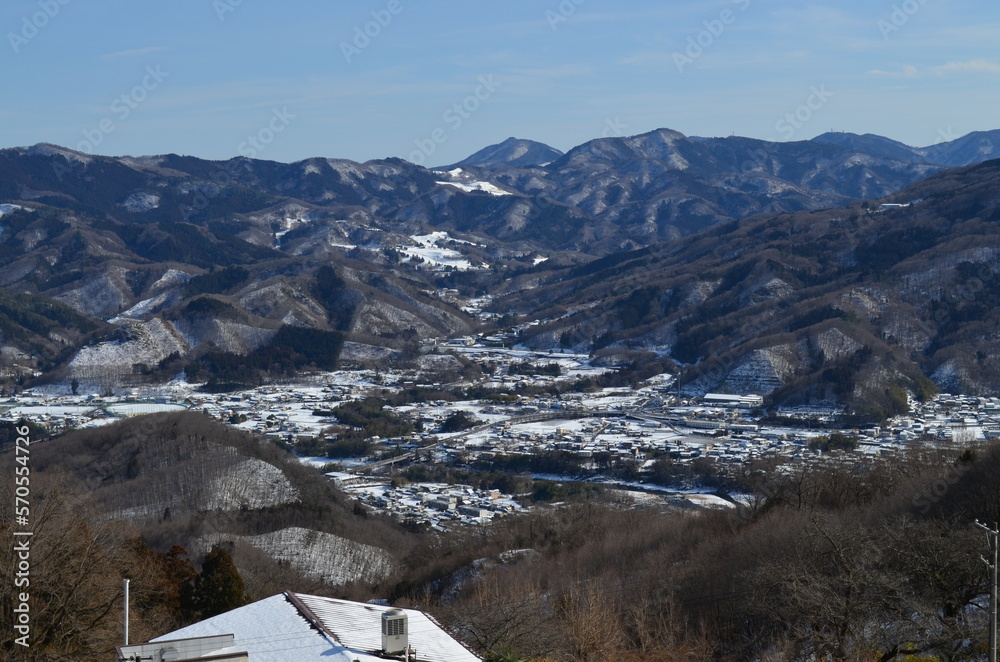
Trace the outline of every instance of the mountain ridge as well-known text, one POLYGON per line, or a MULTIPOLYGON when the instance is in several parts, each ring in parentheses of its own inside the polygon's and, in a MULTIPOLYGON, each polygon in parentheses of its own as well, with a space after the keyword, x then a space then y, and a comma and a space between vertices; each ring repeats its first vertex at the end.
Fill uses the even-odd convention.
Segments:
POLYGON ((829 132, 811 139, 816 142, 835 144, 846 148, 891 158, 921 160, 927 163, 933 163, 951 167, 959 167, 993 159, 1000 158, 1000 129, 990 131, 976 131, 952 140, 945 140, 926 147, 915 147, 874 134, 858 134, 838 132, 829 132))
MULTIPOLYGON (((61 378, 151 378, 184 368, 236 384, 272 377, 253 366, 281 366, 281 371, 335 365, 338 357, 305 349, 321 337, 333 347, 350 346, 354 356, 402 357, 417 339, 469 333, 478 324, 462 307, 462 299, 515 289, 505 281, 533 283, 541 302, 559 289, 552 277, 580 278, 606 264, 626 271, 635 250, 645 251, 646 268, 661 269, 678 250, 696 264, 703 254, 689 252, 707 237, 724 242, 753 218, 808 218, 823 211, 878 220, 870 201, 909 201, 901 188, 940 172, 958 191, 959 177, 978 172, 974 168, 951 172, 936 164, 906 161, 855 151, 823 141, 772 143, 745 138, 691 138, 663 129, 635 136, 600 138, 576 147, 547 165, 466 167, 460 172, 431 171, 398 159, 365 162, 314 158, 290 164, 244 158, 215 163, 181 155, 101 158, 46 144, 0 151, 0 286, 43 307, 53 300, 84 317, 74 323, 78 331, 54 343, 46 322, 27 330, 15 307, 5 311, 4 365, 8 378, 39 371, 61 378)), ((680 347, 679 361, 694 362, 710 333, 689 327, 641 336, 640 345, 680 347)), ((572 345, 624 342, 637 324, 600 327, 597 315, 592 330, 564 329, 572 345)), ((760 282, 741 294, 744 303, 783 297, 790 284, 779 274, 759 269, 760 282)), ((700 306, 732 275, 688 284, 685 296, 700 306)), ((624 320, 640 319, 650 293, 632 289, 624 320)), ((971 134, 952 146, 957 154, 967 153, 986 138, 971 134)), ((839 329, 851 341, 870 348, 874 342, 839 329)), ((878 146, 900 150, 905 146, 868 137, 878 146)), ((927 360, 928 371, 936 374, 946 361, 927 360)), ((773 367, 784 359, 757 356, 773 367)), ((851 344, 828 335, 822 343, 851 344)), ((850 226, 861 238, 869 230, 850 226)))
POLYGON ((1000 350, 995 333, 998 304, 994 294, 1000 284, 1000 225, 1000 199, 995 192, 1000 184, 1000 159, 971 166, 944 171, 889 198, 896 207, 861 201, 843 209, 759 215, 668 244, 660 244, 547 274, 525 297, 512 282, 509 298, 497 302, 498 309, 512 308, 528 317, 555 320, 527 331, 524 341, 530 348, 569 346, 579 349, 652 348, 682 363, 685 383, 690 392, 762 393, 774 404, 845 403, 876 418, 905 406, 905 392, 927 395, 931 387, 928 376, 943 390, 973 394, 992 393, 1000 382, 1000 350))

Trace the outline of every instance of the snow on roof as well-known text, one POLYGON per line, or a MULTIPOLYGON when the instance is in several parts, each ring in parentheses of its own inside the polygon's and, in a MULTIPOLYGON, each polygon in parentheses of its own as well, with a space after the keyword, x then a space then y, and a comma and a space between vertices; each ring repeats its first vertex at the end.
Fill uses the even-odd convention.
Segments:
MULTIPOLYGON (((373 651, 381 648, 381 618, 383 613, 389 611, 391 607, 299 594, 295 596, 310 610, 339 641, 352 650, 373 651)), ((439 624, 426 614, 418 610, 404 609, 408 619, 408 630, 410 646, 416 651, 417 660, 431 662, 478 662, 479 658, 446 632, 439 624)))
MULTIPOLYGON (((389 607, 287 592, 236 609, 159 637, 152 642, 227 634, 235 635, 235 650, 246 651, 253 662, 283 662, 287 660, 327 662, 372 662, 381 659, 372 653, 381 649, 381 616, 389 607)), ((421 662, 478 662, 479 658, 461 645, 428 616, 417 610, 404 610, 408 617, 409 641, 421 662)))
MULTIPOLYGON (((279 594, 211 618, 156 638, 153 642, 228 634, 235 634, 236 648, 247 651, 254 662, 283 662, 291 657, 302 660, 322 658, 331 662, 348 662, 355 658, 340 645, 312 627, 285 595, 279 594)), ((374 658, 364 657, 366 661, 374 658)))

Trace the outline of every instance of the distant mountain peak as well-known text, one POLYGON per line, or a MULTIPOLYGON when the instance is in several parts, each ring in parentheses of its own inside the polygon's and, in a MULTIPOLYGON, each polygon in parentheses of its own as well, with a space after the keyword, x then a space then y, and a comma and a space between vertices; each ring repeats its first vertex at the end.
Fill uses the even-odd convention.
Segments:
POLYGON ((879 157, 915 162, 924 162, 929 161, 922 151, 900 142, 881 136, 869 133, 862 135, 846 132, 828 132, 811 139, 816 143, 830 144, 879 157))
POLYGON ((50 156, 60 155, 68 160, 85 163, 89 163, 94 157, 89 154, 57 145, 43 142, 27 147, 23 148, 23 153, 32 156, 50 156))
POLYGON ((831 144, 876 156, 916 162, 930 163, 953 167, 965 166, 1000 157, 1000 130, 992 131, 977 131, 953 140, 943 141, 930 146, 918 148, 881 136, 869 133, 862 135, 845 132, 828 132, 813 138, 813 142, 831 144))
POLYGON ((542 165, 553 161, 562 156, 562 152, 543 143, 535 141, 511 137, 498 144, 489 146, 475 153, 462 161, 447 167, 447 169, 464 166, 470 166, 486 168, 509 167, 528 167, 542 165))

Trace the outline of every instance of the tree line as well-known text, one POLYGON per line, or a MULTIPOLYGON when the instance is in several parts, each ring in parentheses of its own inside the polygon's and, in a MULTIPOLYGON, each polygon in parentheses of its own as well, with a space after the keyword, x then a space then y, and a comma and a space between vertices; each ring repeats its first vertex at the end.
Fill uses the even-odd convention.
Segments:
POLYGON ((985 655, 988 593, 987 574, 979 559, 987 541, 972 525, 973 520, 996 521, 1000 513, 1000 451, 982 448, 951 452, 914 448, 905 457, 846 461, 779 471, 765 462, 748 468, 743 478, 747 497, 728 511, 668 512, 651 507, 626 509, 586 502, 539 509, 527 515, 502 520, 485 530, 457 532, 419 545, 406 561, 407 570, 391 590, 396 598, 429 607, 485 655, 504 660, 786 660, 968 660, 985 655))

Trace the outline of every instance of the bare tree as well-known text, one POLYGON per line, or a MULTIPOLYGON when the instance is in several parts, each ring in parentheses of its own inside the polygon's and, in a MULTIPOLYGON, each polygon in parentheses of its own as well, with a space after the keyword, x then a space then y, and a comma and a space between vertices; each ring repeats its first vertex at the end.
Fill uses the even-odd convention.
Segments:
POLYGON ((500 650, 514 650, 524 655, 533 656, 547 655, 557 648, 557 639, 551 609, 547 606, 540 586, 527 581, 512 581, 493 575, 476 583, 470 599, 445 610, 446 619, 478 650, 484 653, 500 650))
MULTIPOLYGON (((0 649, 20 660, 79 660, 107 655, 113 646, 121 640, 122 578, 126 573, 134 582, 136 600, 147 601, 160 583, 155 566, 137 555, 135 532, 126 527, 91 516, 86 499, 65 486, 73 481, 61 475, 34 475, 31 493, 30 585, 17 589, 11 581, 0 584, 0 614, 4 623, 13 623, 14 590, 30 593, 30 648, 16 647, 10 628, 5 628, 0 637, 0 649)), ((136 637, 154 636, 169 619, 164 612, 149 610, 133 619, 136 637)), ((14 566, 11 525, 3 524, 0 562, 8 569, 14 566)), ((14 502, 5 487, 3 498, 14 502)))

